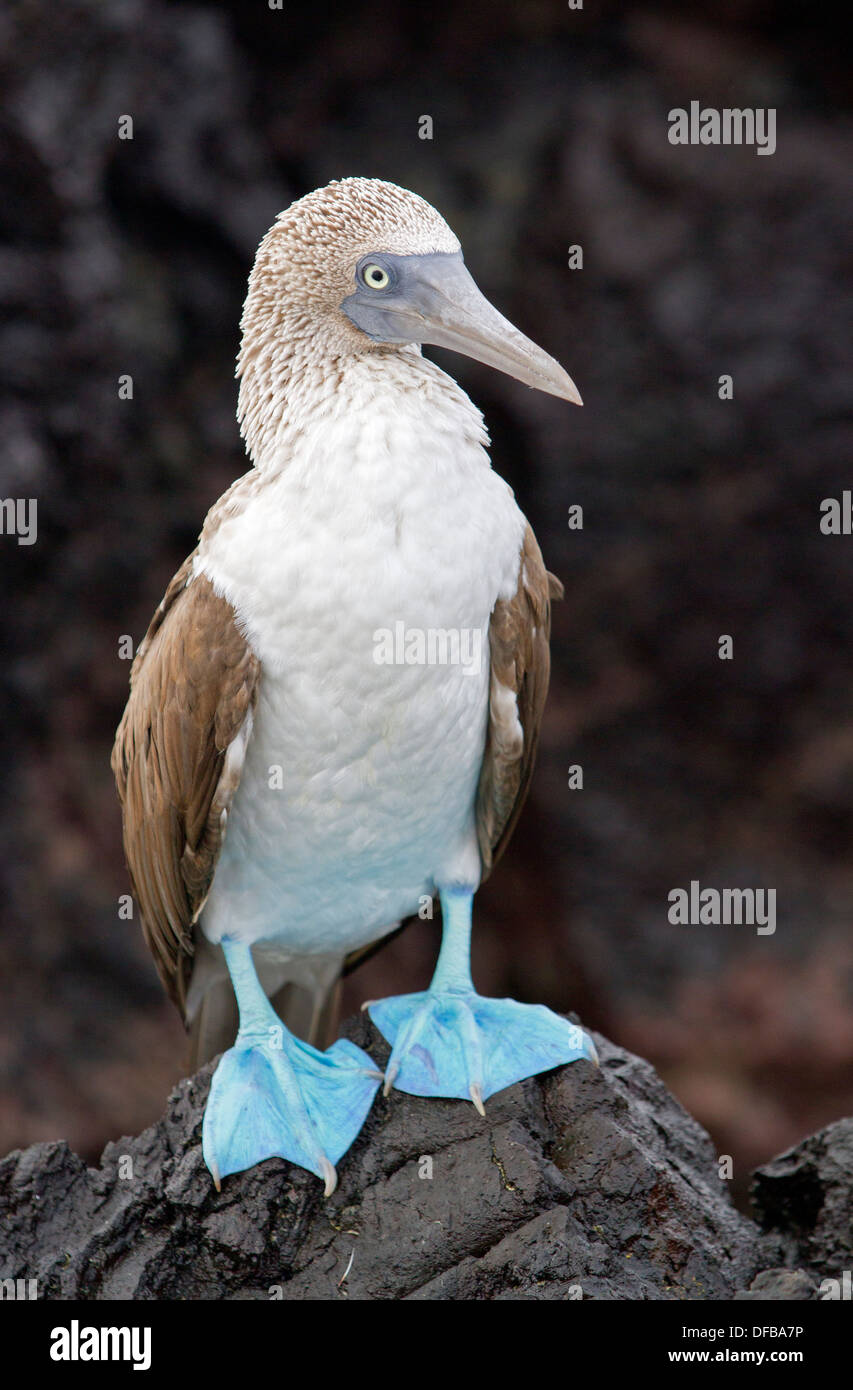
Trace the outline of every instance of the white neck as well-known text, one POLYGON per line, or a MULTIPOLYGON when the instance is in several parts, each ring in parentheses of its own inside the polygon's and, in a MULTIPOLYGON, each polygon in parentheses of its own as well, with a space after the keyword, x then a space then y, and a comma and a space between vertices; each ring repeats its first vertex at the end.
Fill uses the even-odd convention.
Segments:
POLYGON ((301 442, 334 427, 337 434, 349 417, 359 420, 369 430, 371 419, 388 421, 397 411, 410 415, 428 414, 431 429, 445 426, 479 444, 489 445, 481 413, 457 384, 431 361, 422 357, 419 345, 372 345, 354 352, 350 343, 337 341, 334 351, 324 351, 322 344, 298 334, 288 339, 280 335, 273 351, 251 352, 244 347, 240 360, 241 381, 238 408, 241 431, 254 466, 263 472, 277 472, 293 458, 301 442))

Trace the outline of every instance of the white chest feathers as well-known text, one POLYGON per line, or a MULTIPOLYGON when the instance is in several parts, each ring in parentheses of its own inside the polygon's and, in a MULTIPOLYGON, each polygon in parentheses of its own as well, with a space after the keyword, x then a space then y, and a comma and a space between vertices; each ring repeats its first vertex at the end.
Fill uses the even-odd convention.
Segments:
POLYGON ((259 702, 245 764, 202 927, 213 941, 228 933, 309 953, 363 944, 391 927, 443 878, 479 876, 473 808, 485 738, 489 671, 488 628, 495 601, 515 594, 525 522, 509 488, 489 466, 481 417, 462 391, 432 364, 413 356, 354 366, 335 397, 288 441, 286 456, 238 484, 233 511, 203 542, 196 565, 231 604, 262 665, 259 702))

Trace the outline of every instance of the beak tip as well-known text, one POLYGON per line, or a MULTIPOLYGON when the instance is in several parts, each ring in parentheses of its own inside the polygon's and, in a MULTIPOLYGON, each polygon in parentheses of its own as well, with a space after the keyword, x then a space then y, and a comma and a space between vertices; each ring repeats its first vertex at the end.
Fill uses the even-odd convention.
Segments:
POLYGON ((565 387, 562 393, 563 398, 572 404, 579 406, 583 406, 583 400, 575 384, 571 379, 567 377, 565 387))

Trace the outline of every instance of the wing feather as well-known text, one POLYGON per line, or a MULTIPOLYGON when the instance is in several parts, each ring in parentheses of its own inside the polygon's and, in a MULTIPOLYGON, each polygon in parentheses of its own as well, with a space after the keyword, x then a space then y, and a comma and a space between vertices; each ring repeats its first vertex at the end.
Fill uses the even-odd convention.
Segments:
POLYGON ((225 833, 228 811, 239 782, 257 700, 260 664, 237 625, 233 610, 204 576, 193 576, 191 555, 171 582, 135 658, 131 674, 131 694, 116 735, 112 763, 122 807, 125 852, 134 892, 142 914, 143 930, 165 988, 183 1014, 193 953, 192 928, 208 896, 225 833))
POLYGON ((479 784, 476 811, 478 838, 485 880, 502 854, 512 834, 529 789, 550 676, 550 598, 562 596, 562 584, 546 570, 532 527, 526 526, 520 560, 518 587, 513 598, 496 602, 490 625, 490 673, 489 718, 486 745, 479 784))

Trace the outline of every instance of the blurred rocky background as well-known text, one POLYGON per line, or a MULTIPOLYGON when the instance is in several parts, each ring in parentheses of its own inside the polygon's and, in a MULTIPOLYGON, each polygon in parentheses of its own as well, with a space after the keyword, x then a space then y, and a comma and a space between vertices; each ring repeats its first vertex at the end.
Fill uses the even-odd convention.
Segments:
MULTIPOLYGON (((107 1140, 155 1122, 184 1062, 184 1032, 158 984, 137 924, 118 919, 118 897, 128 889, 108 753, 128 688, 120 637, 140 638, 170 576, 194 543, 207 507, 246 465, 235 422, 233 366, 244 287, 258 240, 281 207, 318 184, 352 173, 388 178, 419 191, 448 218, 485 293, 569 368, 586 401, 580 412, 461 359, 442 359, 486 412, 496 466, 513 485, 567 594, 555 615, 554 674, 537 778, 511 850, 480 897, 474 971, 481 989, 579 1010, 587 1023, 647 1058, 735 1164, 735 1178, 853 1106, 853 538, 820 533, 820 501, 851 486, 849 203, 852 140, 843 53, 834 18, 814 6, 735 0, 686 16, 679 5, 600 3, 578 11, 554 0, 407 6, 387 0, 306 6, 71 0, 7 5, 0 16, 0 362, 0 497, 38 498, 38 543, 0 538, 4 632, 0 846, 0 1151, 60 1136, 91 1160, 107 1140), (777 151, 669 145, 667 112, 693 99, 712 106, 777 108, 777 151), (667 893, 694 878, 704 886, 776 889, 778 930, 669 924, 667 893), (734 660, 717 659, 722 633, 734 637, 734 660), (568 507, 584 507, 584 530, 568 529, 568 507), (584 790, 568 789, 569 765, 583 766, 584 790), (734 399, 718 399, 719 375, 733 376, 734 399), (133 116, 133 141, 118 139, 119 116, 133 116), (133 400, 119 400, 118 377, 133 375, 133 400), (419 139, 420 116, 433 117, 433 140, 419 139), (569 269, 569 247, 580 245, 584 269, 569 269)), ((345 1005, 427 983, 436 927, 420 923, 350 978, 345 1005)))

